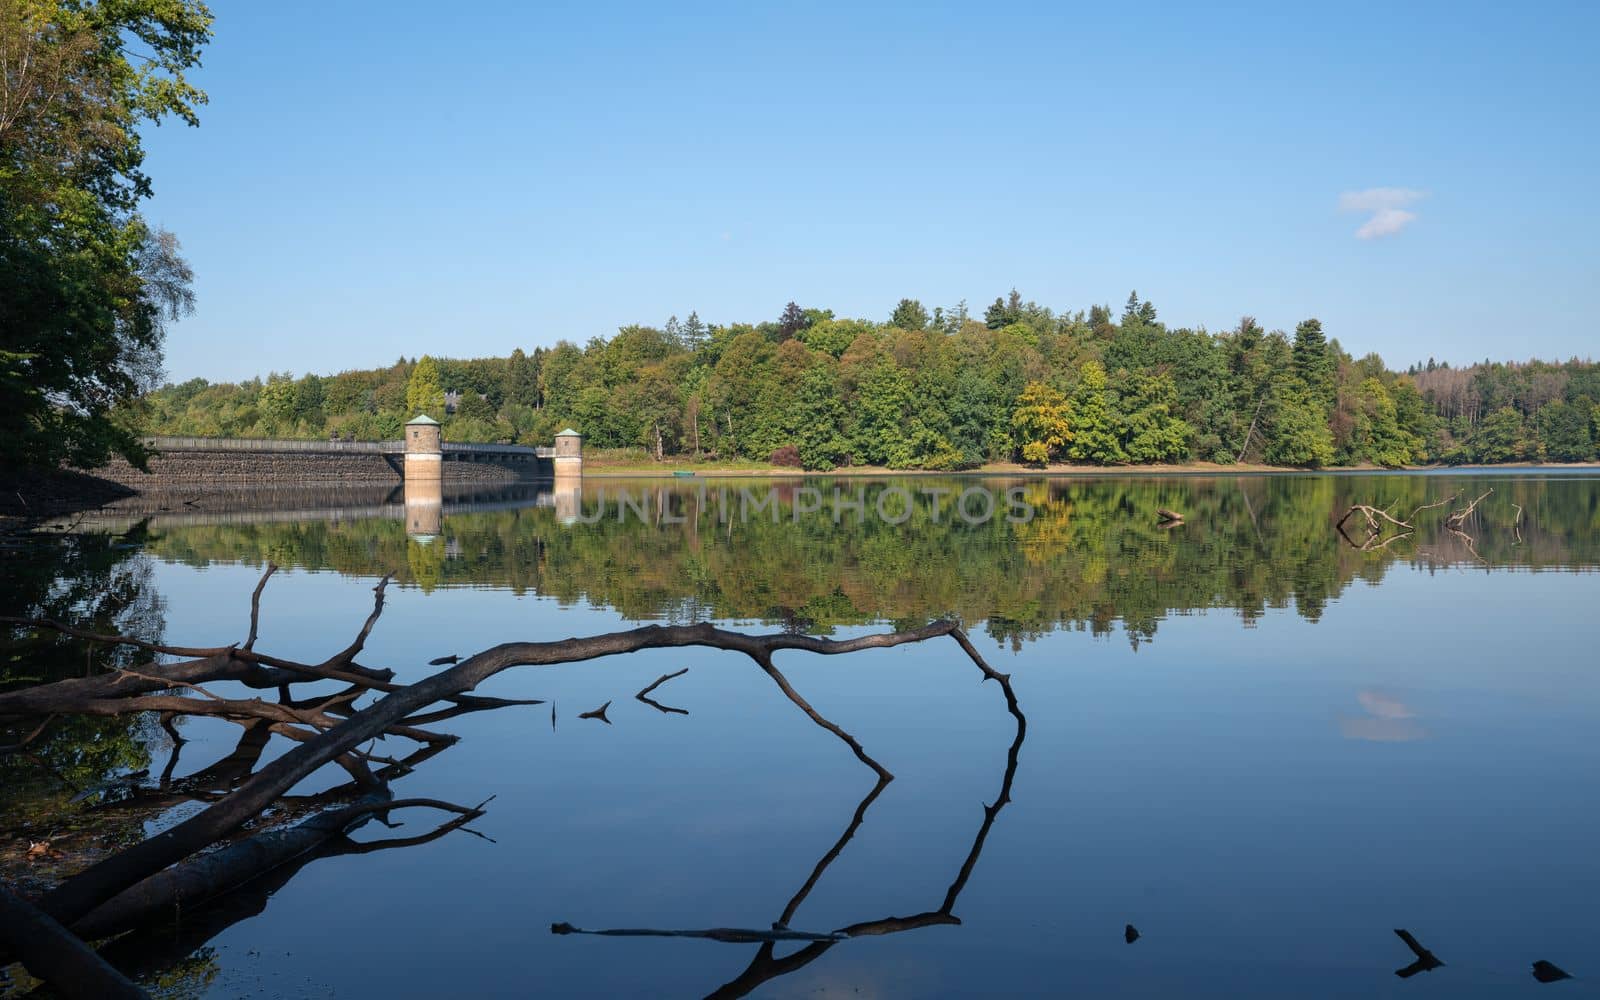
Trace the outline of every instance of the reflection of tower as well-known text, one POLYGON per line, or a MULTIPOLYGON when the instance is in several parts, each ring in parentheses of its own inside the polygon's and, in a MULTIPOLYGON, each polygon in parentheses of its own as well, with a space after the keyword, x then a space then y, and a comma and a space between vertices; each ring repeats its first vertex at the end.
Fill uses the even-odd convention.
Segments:
POLYGON ((580 434, 569 427, 556 435, 553 459, 553 469, 555 478, 559 481, 564 479, 580 477, 582 472, 582 439, 580 434))
POLYGON ((413 481, 439 483, 442 478, 442 445, 441 428, 438 422, 424 414, 420 414, 405 425, 404 480, 408 487, 413 481))
POLYGON ((557 479, 552 492, 553 502, 558 522, 564 525, 570 525, 576 522, 580 510, 581 500, 581 478, 576 476, 566 476, 557 479))
POLYGON ((581 501, 582 437, 577 431, 567 428, 556 435, 553 460, 554 482, 553 494, 555 507, 559 524, 570 525, 577 521, 581 501))
MULTIPOLYGON (((407 474, 404 484, 406 534, 424 544, 430 543, 442 530, 442 483, 436 474, 434 478, 414 478, 407 474)), ((407 453, 408 464, 411 456, 407 453)))

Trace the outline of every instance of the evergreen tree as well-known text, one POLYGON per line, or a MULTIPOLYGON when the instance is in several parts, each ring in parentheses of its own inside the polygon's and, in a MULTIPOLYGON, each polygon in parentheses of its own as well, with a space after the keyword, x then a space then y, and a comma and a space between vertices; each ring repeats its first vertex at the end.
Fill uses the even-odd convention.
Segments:
POLYGON ((889 321, 889 326, 910 331, 920 331, 927 328, 930 321, 928 313, 918 300, 903 297, 893 311, 889 321))
POLYGON ((1136 290, 1130 292, 1121 317, 1120 325, 1125 327, 1139 324, 1141 307, 1140 301, 1136 290))
POLYGON ((1013 287, 1006 298, 998 298, 985 310, 985 324, 991 329, 1001 329, 1020 322, 1023 317, 1023 304, 1019 291, 1013 287))
POLYGON ((703 347, 708 335, 707 327, 700 319, 696 311, 692 311, 682 325, 680 332, 681 341, 684 349, 690 352, 697 352, 703 347))
POLYGON ((778 339, 781 342, 792 338, 810 325, 806 312, 792 300, 785 307, 779 318, 777 325, 778 339))
POLYGON ((1325 338, 1320 321, 1313 318, 1304 321, 1297 325, 1293 344, 1293 361, 1296 374, 1311 397, 1327 405, 1333 401, 1335 385, 1335 362, 1325 338))

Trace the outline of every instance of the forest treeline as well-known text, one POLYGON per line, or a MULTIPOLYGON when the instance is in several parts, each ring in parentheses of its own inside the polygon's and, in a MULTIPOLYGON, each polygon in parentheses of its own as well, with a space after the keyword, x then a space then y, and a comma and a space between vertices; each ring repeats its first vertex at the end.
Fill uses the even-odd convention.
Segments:
POLYGON ((588 448, 642 448, 659 462, 678 457, 767 461, 821 470, 850 466, 952 470, 993 462, 1123 464, 1199 461, 1305 466, 1593 460, 1600 437, 1600 366, 1590 361, 1413 365, 1405 372, 1391 371, 1376 353, 1354 359, 1311 318, 1287 332, 1265 330, 1250 316, 1225 333, 1165 326, 1151 302, 1131 293, 1119 317, 1107 306, 1059 314, 1012 291, 977 316, 902 299, 884 322, 836 317, 832 311, 788 305, 774 322, 707 325, 694 313, 658 327, 633 325, 580 346, 567 341, 504 358, 399 360, 387 368, 214 384, 201 379, 165 386, 140 402, 142 423, 152 434, 393 440, 409 416, 422 411, 444 420, 447 440, 548 444, 556 431, 570 425, 584 434, 588 448))

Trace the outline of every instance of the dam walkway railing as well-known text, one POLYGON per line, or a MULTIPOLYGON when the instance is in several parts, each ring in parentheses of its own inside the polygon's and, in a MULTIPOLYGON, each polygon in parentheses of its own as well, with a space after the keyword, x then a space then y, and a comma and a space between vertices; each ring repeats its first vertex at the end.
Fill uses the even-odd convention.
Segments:
MULTIPOLYGON (((156 436, 143 439, 146 446, 158 452, 222 452, 337 455, 350 454, 402 455, 406 449, 402 440, 372 442, 366 441, 224 438, 189 436, 156 436)), ((554 447, 534 447, 502 444, 443 442, 443 453, 489 458, 518 456, 524 458, 551 458, 554 454, 554 447)))

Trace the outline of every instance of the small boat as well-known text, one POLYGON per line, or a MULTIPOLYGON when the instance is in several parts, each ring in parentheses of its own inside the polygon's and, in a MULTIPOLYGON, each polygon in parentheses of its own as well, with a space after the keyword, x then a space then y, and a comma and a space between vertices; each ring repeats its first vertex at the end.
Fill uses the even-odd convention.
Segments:
POLYGON ((671 474, 675 477, 682 478, 691 478, 697 474, 692 471, 680 470, 676 470, 671 474))

